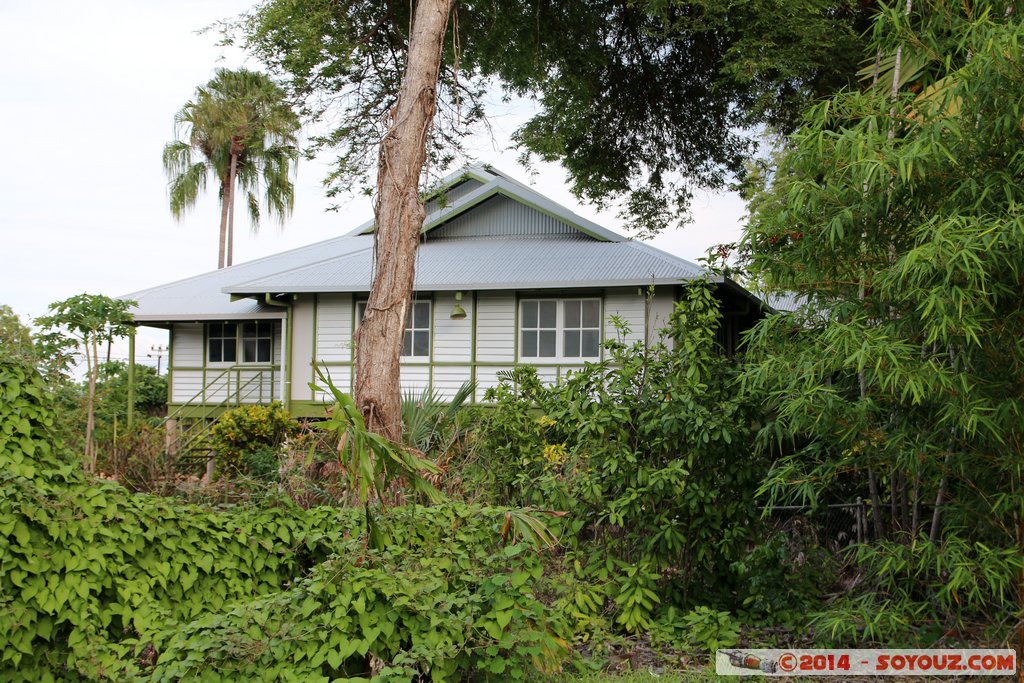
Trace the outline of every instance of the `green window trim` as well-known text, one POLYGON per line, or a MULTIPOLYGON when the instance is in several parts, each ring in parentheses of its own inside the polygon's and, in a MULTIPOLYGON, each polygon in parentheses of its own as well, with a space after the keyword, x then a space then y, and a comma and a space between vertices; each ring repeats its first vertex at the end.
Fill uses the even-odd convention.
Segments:
POLYGON ((516 313, 516 362, 535 365, 544 364, 570 365, 601 360, 604 310, 602 298, 591 296, 571 296, 557 297, 533 296, 519 298, 516 313))
MULTIPOLYGON (((434 324, 433 317, 434 303, 432 298, 419 297, 414 299, 407 313, 406 328, 404 334, 401 358, 428 364, 433 356, 433 348, 434 324)), ((354 316, 353 339, 354 341, 355 330, 364 315, 367 304, 367 299, 354 301, 354 316)))
POLYGON ((238 321, 210 322, 204 324, 204 345, 203 358, 205 366, 212 369, 221 369, 238 366, 253 367, 275 365, 274 356, 276 349, 275 340, 278 330, 278 320, 259 320, 257 321, 238 321))

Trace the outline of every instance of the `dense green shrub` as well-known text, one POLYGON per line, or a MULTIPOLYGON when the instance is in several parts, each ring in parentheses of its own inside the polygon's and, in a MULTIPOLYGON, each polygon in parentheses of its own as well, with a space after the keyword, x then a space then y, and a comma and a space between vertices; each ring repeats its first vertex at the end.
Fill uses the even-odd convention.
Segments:
POLYGON ((567 653, 566 641, 553 634, 565 630, 563 620, 539 601, 529 586, 543 574, 540 562, 522 545, 507 546, 503 552, 493 553, 494 528, 476 518, 482 511, 463 507, 428 509, 409 507, 395 521, 396 542, 378 551, 354 537, 337 545, 338 557, 316 567, 310 576, 289 589, 195 622, 173 636, 156 669, 155 681, 176 681, 191 674, 198 680, 246 679, 253 677, 276 680, 314 681, 374 675, 380 681, 412 681, 427 673, 433 681, 457 681, 470 671, 476 680, 521 680, 533 669, 552 670, 567 653))
POLYGON ((744 556, 732 564, 732 569, 739 577, 743 587, 742 611, 748 615, 798 627, 806 622, 808 612, 819 605, 823 589, 833 583, 839 561, 820 545, 813 534, 807 534, 803 524, 790 526, 762 536, 744 556))
POLYGON ((736 610, 742 601, 745 579, 733 566, 746 555, 758 524, 754 493, 766 467, 752 449, 758 403, 740 392, 737 364, 720 354, 714 338, 720 315, 711 286, 695 282, 678 305, 668 331, 674 347, 608 342, 606 361, 588 365, 553 388, 541 385, 533 368, 519 367, 487 394, 495 406, 484 413, 478 434, 476 474, 497 501, 569 512, 560 529, 563 542, 575 549, 574 570, 590 588, 572 594, 569 609, 584 623, 611 603, 617 624, 628 631, 645 631, 669 606, 688 609, 706 603, 736 610))
POLYGON ((253 460, 251 456, 266 448, 276 448, 294 431, 296 427, 290 416, 280 403, 274 402, 268 406, 258 405, 239 406, 222 414, 211 429, 209 444, 215 455, 217 471, 223 474, 250 474, 246 464, 253 460))
POLYGON ((184 678, 206 680, 326 680, 342 671, 369 674, 374 666, 382 679, 409 680, 413 671, 428 672, 436 680, 457 678, 472 670, 490 671, 501 679, 514 678, 538 666, 554 666, 565 650, 557 636, 560 620, 531 593, 542 572, 538 559, 519 545, 503 545, 501 531, 506 511, 458 505, 393 510, 378 516, 390 531, 380 549, 368 548, 362 534, 363 510, 324 508, 302 510, 286 504, 221 511, 128 492, 112 482, 91 479, 52 436, 52 409, 45 386, 34 370, 0 350, 0 634, 0 680, 14 681, 180 680, 184 678))

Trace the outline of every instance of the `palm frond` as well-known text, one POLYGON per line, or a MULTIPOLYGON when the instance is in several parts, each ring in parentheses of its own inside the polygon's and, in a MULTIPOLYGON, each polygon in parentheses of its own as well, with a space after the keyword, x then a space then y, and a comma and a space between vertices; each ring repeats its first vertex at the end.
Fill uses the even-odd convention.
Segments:
POLYGON ((206 189, 208 170, 207 164, 201 162, 197 162, 192 164, 172 178, 169 188, 170 209, 173 217, 180 220, 182 216, 194 207, 200 193, 206 189))
POLYGON ((299 117, 289 105, 284 90, 266 74, 245 69, 218 69, 210 81, 196 90, 195 96, 175 114, 175 139, 164 147, 163 164, 170 183, 171 211, 176 219, 195 205, 199 192, 205 190, 205 174, 211 171, 221 182, 221 199, 234 152, 236 160, 237 185, 245 196, 252 229, 256 230, 262 217, 260 198, 264 200, 267 214, 282 224, 291 215, 294 205, 294 186, 292 179, 300 152, 298 147, 299 117), (194 161, 193 153, 201 155, 205 161, 201 165, 194 161))

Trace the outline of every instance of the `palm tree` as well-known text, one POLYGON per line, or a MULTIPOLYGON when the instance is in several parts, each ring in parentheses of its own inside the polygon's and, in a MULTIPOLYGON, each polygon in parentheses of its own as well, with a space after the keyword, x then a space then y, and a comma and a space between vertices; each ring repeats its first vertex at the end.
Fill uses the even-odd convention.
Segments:
POLYGON ((294 192, 291 174, 299 155, 297 140, 300 125, 298 116, 288 104, 283 90, 268 75, 243 69, 236 70, 218 69, 213 79, 196 90, 196 97, 184 105, 175 115, 176 139, 164 146, 163 163, 169 178, 170 210, 175 219, 179 219, 194 206, 201 191, 205 191, 208 175, 212 173, 220 183, 221 213, 218 268, 232 265, 233 256, 234 199, 239 188, 245 196, 253 230, 258 228, 261 212, 259 199, 262 194, 268 215, 282 223, 293 210, 294 192))

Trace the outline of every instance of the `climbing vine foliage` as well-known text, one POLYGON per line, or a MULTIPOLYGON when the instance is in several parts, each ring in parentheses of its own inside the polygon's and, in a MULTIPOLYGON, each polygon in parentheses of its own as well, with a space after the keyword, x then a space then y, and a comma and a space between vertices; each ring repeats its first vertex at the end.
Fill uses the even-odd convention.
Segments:
POLYGON ((503 511, 456 505, 394 509, 382 520, 395 528, 386 546, 370 550, 360 532, 362 510, 326 508, 301 510, 287 504, 221 511, 128 492, 116 484, 89 479, 50 433, 53 415, 43 380, 22 362, 0 352, 0 633, 0 679, 6 681, 239 680, 320 681, 343 680, 456 680, 469 669, 503 680, 522 678, 538 668, 555 667, 565 651, 560 622, 533 594, 542 573, 540 560, 522 545, 501 545, 503 511))

